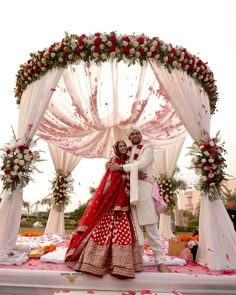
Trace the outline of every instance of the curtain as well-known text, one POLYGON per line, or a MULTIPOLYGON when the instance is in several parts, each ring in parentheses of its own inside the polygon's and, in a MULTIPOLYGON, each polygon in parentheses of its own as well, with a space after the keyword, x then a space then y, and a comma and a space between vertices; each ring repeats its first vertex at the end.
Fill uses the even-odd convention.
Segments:
MULTIPOLYGON (((75 156, 63 150, 52 144, 48 144, 51 156, 54 164, 55 170, 56 172, 59 171, 63 174, 72 173, 72 172, 75 168, 81 159, 81 157, 77 156, 75 156)), ((65 235, 64 218, 64 205, 60 206, 59 209, 52 201, 52 205, 47 223, 44 233, 45 234, 52 234, 65 235)))
MULTIPOLYGON (((185 140, 186 135, 186 131, 185 131, 177 137, 173 139, 165 140, 161 140, 156 143, 154 147, 154 164, 153 166, 154 170, 154 174, 157 178, 164 173, 168 178, 171 178, 174 172, 178 158, 185 140)), ((163 239, 170 239, 176 236, 172 233, 171 222, 171 215, 168 213, 164 213, 160 215, 159 225, 159 229, 160 235, 163 239)))
MULTIPOLYGON (((207 267, 212 270, 236 269, 236 234, 233 228, 232 223, 221 199, 214 201, 210 201, 206 195, 201 198, 199 225, 199 234, 200 238, 197 256, 197 262, 202 265, 207 267)), ((200 141, 202 132, 210 135, 210 110, 208 97, 204 91, 185 72, 174 70, 170 73, 165 69, 150 61, 150 63, 157 78, 171 102, 171 104, 182 121, 194 141, 200 141)))
POLYGON ((180 120, 171 106, 155 77, 149 64, 145 63, 141 66, 137 64, 130 66, 121 61, 113 61, 97 65, 93 63, 84 63, 82 62, 78 65, 70 65, 65 69, 51 100, 47 110, 41 123, 37 134, 47 141, 55 144, 64 150, 74 154, 87 158, 109 158, 111 155, 111 148, 115 141, 122 139, 127 141, 125 130, 128 124, 134 123, 138 125, 142 128, 144 142, 156 141, 160 139, 173 138, 183 131, 184 127, 180 120))
MULTIPOLYGON (((39 125, 41 119, 49 102, 53 92, 53 90, 56 86, 63 70, 61 69, 51 71, 45 76, 42 79, 38 80, 27 87, 23 94, 20 106, 18 123, 17 134, 18 143, 21 144, 30 143, 39 125), (29 131, 29 124, 33 127, 29 131)), ((3 253, 8 251, 14 247, 16 243, 20 225, 22 206, 23 202, 22 198, 23 194, 22 189, 18 188, 12 192, 10 191, 5 191, 3 197, 0 207, 0 248, 3 253)))

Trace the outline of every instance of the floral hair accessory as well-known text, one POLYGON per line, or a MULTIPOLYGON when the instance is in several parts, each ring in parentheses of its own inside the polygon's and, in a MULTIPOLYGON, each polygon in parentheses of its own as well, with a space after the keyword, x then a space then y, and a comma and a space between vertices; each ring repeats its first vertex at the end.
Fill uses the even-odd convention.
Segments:
POLYGON ((199 142, 194 142, 192 146, 189 149, 189 155, 193 156, 191 164, 190 169, 194 169, 197 175, 200 175, 200 178, 194 183, 194 187, 205 195, 207 195, 211 201, 221 198, 222 191, 222 187, 223 183, 229 175, 225 173, 224 169, 227 167, 225 158, 222 156, 227 153, 224 147, 224 143, 220 144, 219 131, 214 138, 203 136, 199 142))

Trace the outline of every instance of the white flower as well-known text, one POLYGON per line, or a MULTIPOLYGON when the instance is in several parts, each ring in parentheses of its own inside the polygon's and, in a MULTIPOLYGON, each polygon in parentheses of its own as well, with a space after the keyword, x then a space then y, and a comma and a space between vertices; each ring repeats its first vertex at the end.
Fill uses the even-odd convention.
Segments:
POLYGON ((20 152, 17 156, 18 159, 22 159, 23 157, 23 156, 20 152))
POLYGON ((215 143, 212 141, 210 141, 210 145, 211 147, 215 146, 215 143))
POLYGON ((203 157, 201 160, 202 163, 205 163, 206 161, 205 157, 204 159, 203 157))
POLYGON ((116 52, 111 52, 110 55, 111 58, 115 58, 116 54, 116 52))
POLYGON ((204 151, 204 155, 209 156, 210 155, 208 151, 204 151))
POLYGON ((214 161, 213 157, 212 159, 211 157, 208 161, 209 163, 213 163, 214 161))
POLYGON ((101 56, 102 60, 107 60, 107 56, 104 52, 101 56))

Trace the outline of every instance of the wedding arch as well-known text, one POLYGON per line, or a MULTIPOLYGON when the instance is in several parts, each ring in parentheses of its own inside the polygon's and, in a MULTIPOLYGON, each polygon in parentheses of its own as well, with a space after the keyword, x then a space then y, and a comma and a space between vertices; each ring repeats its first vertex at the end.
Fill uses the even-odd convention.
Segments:
MULTIPOLYGON (((151 38, 143 34, 119 35, 115 32, 85 35, 65 34, 63 40, 31 55, 29 60, 18 69, 15 93, 19 107, 19 114, 17 134, 18 144, 30 146, 35 133, 48 142, 56 170, 65 173, 70 173, 81 158, 109 158, 112 145, 118 139, 127 140, 124 130, 128 124, 135 123, 142 128, 144 142, 154 144, 156 159, 154 168, 157 175, 166 174, 169 178, 172 175, 187 132, 196 143, 201 143, 203 134, 210 141, 210 116, 215 112, 218 95, 213 73, 205 63, 182 46, 173 46, 156 37, 151 38), (68 154, 72 155, 70 159, 74 164, 68 165, 68 154)), ((211 190, 201 197, 198 262, 214 270, 236 268, 236 236, 230 219, 219 195, 211 200, 211 190)), ((23 191, 20 185, 11 190, 6 188, 0 210, 0 250, 11 248, 15 245, 20 224, 23 191)))

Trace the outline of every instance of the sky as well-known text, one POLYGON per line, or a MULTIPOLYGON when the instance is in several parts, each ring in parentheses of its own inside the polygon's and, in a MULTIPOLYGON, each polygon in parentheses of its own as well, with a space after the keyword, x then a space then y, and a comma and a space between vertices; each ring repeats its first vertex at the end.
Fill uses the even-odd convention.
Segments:
MULTIPOLYGON (((12 139, 12 126, 16 131, 18 122, 18 108, 14 95, 15 79, 20 64, 24 63, 29 59, 30 54, 43 49, 57 41, 61 41, 65 32, 79 34, 89 34, 115 31, 119 34, 143 33, 151 37, 158 36, 166 42, 183 46, 206 62, 214 74, 219 94, 219 100, 217 104, 217 112, 211 117, 211 135, 214 136, 218 130, 227 151, 227 173, 234 177, 236 176, 236 154, 235 115, 236 99, 235 95, 236 41, 235 29, 236 25, 236 0, 200 0, 196 1, 186 0, 156 0, 136 1, 132 0, 113 3, 107 0, 89 0, 85 1, 71 0, 64 1, 58 0, 43 0, 39 1, 25 0, 9 0, 1 3, 0 22, 0 34, 1 38, 0 53, 1 60, 0 79, 0 124, 1 128, 0 137, 0 148, 12 139)), ((79 202, 84 203, 90 198, 89 187, 97 186, 105 170, 104 165, 105 159, 83 159, 73 172, 74 184, 74 193, 71 198, 71 204, 65 211, 71 211, 78 207, 79 202)), ((33 212, 35 203, 48 195, 50 186, 50 181, 54 176, 54 168, 48 152, 47 143, 41 141, 38 145, 39 149, 45 150, 41 157, 47 159, 38 166, 43 173, 34 173, 35 182, 30 184, 24 191, 24 200, 30 202, 33 212)), ((193 172, 186 168, 190 166, 190 157, 186 156, 188 152, 187 147, 192 144, 192 140, 188 135, 178 161, 181 177, 190 183, 195 176, 193 172)))

